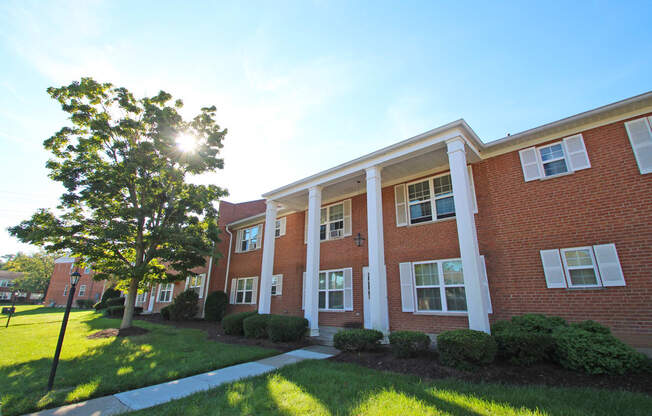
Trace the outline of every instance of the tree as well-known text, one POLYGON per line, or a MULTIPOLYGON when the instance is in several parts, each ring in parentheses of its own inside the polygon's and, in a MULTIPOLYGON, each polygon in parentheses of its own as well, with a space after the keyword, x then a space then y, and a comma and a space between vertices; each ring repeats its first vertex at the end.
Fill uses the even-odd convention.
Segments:
POLYGON ((49 251, 68 249, 79 261, 81 266, 93 266, 96 280, 113 279, 128 292, 121 328, 131 327, 137 290, 155 282, 169 282, 196 275, 191 269, 205 265, 205 256, 210 256, 218 237, 217 212, 213 204, 228 193, 217 185, 198 185, 189 183, 189 177, 223 168, 223 159, 218 157, 226 131, 218 126, 215 120, 215 107, 202 108, 199 114, 187 122, 179 113, 183 105, 180 99, 171 103, 172 95, 162 91, 155 96, 137 99, 126 88, 118 88, 109 83, 99 83, 90 78, 83 78, 79 81, 57 88, 48 88, 49 95, 60 103, 63 110, 70 114, 71 125, 64 127, 44 142, 44 147, 53 154, 47 165, 50 178, 61 183, 66 191, 60 196, 59 214, 41 208, 30 219, 10 228, 9 232, 23 242, 40 245, 49 251))
POLYGON ((48 253, 42 250, 30 255, 26 254, 20 252, 12 256, 8 256, 8 260, 4 267, 7 270, 24 273, 23 276, 15 280, 15 286, 19 291, 45 293, 48 287, 54 268, 55 259, 61 255, 60 253, 48 253))

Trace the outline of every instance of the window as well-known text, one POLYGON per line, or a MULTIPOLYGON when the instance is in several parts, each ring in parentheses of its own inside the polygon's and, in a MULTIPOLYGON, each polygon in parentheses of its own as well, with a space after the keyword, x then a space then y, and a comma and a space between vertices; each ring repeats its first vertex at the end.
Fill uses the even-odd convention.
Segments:
POLYGON ((286 231, 286 217, 282 217, 284 218, 277 219, 275 222, 275 237, 277 238, 282 236, 285 235, 286 231))
POLYGON ((626 122, 625 125, 630 142, 641 174, 652 173, 652 116, 637 119, 626 122))
POLYGON ((63 292, 63 296, 67 296, 68 292, 68 286, 67 284, 64 288, 63 292))
POLYGON ((142 293, 138 293, 136 299, 136 304, 141 304, 145 303, 147 298, 148 292, 144 292, 142 293))
POLYGON ((568 172, 568 169, 563 147, 561 142, 550 145, 538 149, 540 155, 543 171, 545 177, 553 176, 568 172))
POLYGON ((256 300, 254 295, 256 282, 256 277, 250 277, 248 278, 241 278, 237 279, 233 282, 235 289, 235 298, 233 303, 238 304, 255 304, 256 300))
POLYGON ((433 221, 433 219, 443 219, 455 216, 455 209, 454 205, 452 183, 450 174, 446 174, 408 184, 407 187, 410 224, 433 221))
POLYGON ((174 284, 172 283, 164 283, 159 286, 159 289, 158 302, 165 303, 170 302, 172 299, 174 284))
POLYGON ((0 300, 10 300, 11 298, 11 292, 0 292, 0 300))
POLYGON ((9 287, 10 285, 10 281, 8 280, 0 280, 0 287, 9 287))
POLYGON ((240 252, 245 252, 253 250, 259 248, 260 235, 259 235, 262 230, 262 226, 258 225, 238 231, 240 236, 239 243, 240 252))
POLYGON ((344 310, 344 270, 332 270, 319 273, 319 310, 344 310))
POLYGON ((201 274, 196 276, 192 276, 188 278, 188 282, 187 289, 195 291, 198 295, 199 298, 202 298, 202 289, 205 276, 205 274, 201 274))
POLYGON ((321 208, 320 217, 320 240, 327 240, 341 238, 344 234, 344 202, 321 208))
POLYGON ((448 312, 466 312, 467 308, 461 260, 443 260, 432 262, 421 262, 413 264, 414 283, 416 292, 417 308, 417 312, 431 312, 435 311, 448 312))
POLYGON ((561 250, 563 262, 569 287, 593 287, 601 285, 599 276, 592 248, 590 247, 582 247, 578 248, 570 248, 561 250))
POLYGON ((85 296, 86 292, 86 285, 81 285, 79 291, 78 296, 85 296))
POLYGON ((280 296, 282 293, 282 281, 283 275, 273 275, 272 278, 271 295, 274 296, 280 296))

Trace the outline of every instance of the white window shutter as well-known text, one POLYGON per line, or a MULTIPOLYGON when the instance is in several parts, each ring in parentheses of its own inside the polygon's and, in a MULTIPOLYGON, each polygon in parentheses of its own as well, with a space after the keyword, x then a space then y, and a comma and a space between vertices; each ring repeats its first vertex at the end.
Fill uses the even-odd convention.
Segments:
POLYGON ((473 174, 471 165, 468 165, 468 172, 470 189, 471 199, 472 203, 473 213, 478 213, 478 209, 476 195, 474 183, 473 174))
POLYGON ((263 224, 260 224, 257 226, 258 230, 256 238, 256 249, 260 248, 262 247, 263 235, 263 224))
POLYGON ((493 313, 492 308, 491 300, 486 267, 485 256, 481 255, 480 257, 481 277, 484 291, 484 295, 487 307, 488 313, 493 313))
POLYGON ((585 144, 581 134, 577 134, 577 135, 566 138, 563 140, 566 150, 568 159, 572 170, 576 171, 589 168, 591 167, 585 144))
POLYGON ((190 277, 187 277, 185 281, 185 284, 184 291, 188 289, 188 288, 190 277))
POLYGON ((236 302, 236 295, 237 279, 232 279, 231 284, 230 302, 231 304, 235 304, 236 302))
POLYGON ((277 281, 277 290, 276 295, 282 295, 283 276, 282 274, 278 274, 280 275, 276 275, 277 281))
POLYGON ((236 240, 235 251, 236 253, 240 253, 241 252, 242 240, 242 234, 243 230, 241 229, 237 231, 236 236, 236 240))
POLYGON ((353 285, 352 268, 345 268, 344 271, 344 311, 353 311, 353 285))
POLYGON ((343 203, 344 227, 343 236, 348 236, 352 235, 352 230, 351 207, 351 199, 344 200, 343 203))
POLYGON ((562 264, 559 249, 553 249, 551 250, 544 250, 540 251, 541 258, 548 289, 549 288, 566 288, 567 286, 562 264))
POLYGON ((537 151, 535 147, 531 147, 520 151, 519 152, 525 182, 535 180, 541 178, 541 173, 538 160, 537 151))
POLYGON ((206 279, 206 274, 201 274, 200 277, 200 285, 199 298, 202 299, 203 297, 206 279))
POLYGON ((603 285, 606 287, 613 286, 625 286, 625 282, 624 277, 616 249, 615 244, 605 244, 603 245, 597 245, 593 246, 596 262, 597 262, 603 285))
POLYGON ((305 310, 305 306, 306 290, 306 272, 303 272, 303 276, 302 293, 302 310, 305 310))
POLYGON ((252 294, 252 304, 256 304, 257 302, 258 283, 258 277, 254 277, 253 281, 252 294))
POLYGON ((307 244, 308 232, 308 211, 305 211, 304 220, 304 244, 307 244))
POLYGON ((401 296, 402 312, 415 312, 414 301, 415 303, 414 295, 412 273, 412 263, 408 262, 399 264, 400 279, 401 291, 401 296))
POLYGON ((287 217, 284 217, 280 219, 280 236, 284 236, 286 233, 286 221, 287 217))
POLYGON ((408 222, 407 213, 407 205, 405 192, 406 188, 405 184, 400 184, 395 186, 395 195, 396 217, 396 224, 398 227, 402 226, 406 226, 408 222))
POLYGON ((626 122, 625 125, 632 148, 641 174, 652 173, 652 130, 651 125, 652 121, 652 117, 648 118, 644 118, 639 119, 626 122))

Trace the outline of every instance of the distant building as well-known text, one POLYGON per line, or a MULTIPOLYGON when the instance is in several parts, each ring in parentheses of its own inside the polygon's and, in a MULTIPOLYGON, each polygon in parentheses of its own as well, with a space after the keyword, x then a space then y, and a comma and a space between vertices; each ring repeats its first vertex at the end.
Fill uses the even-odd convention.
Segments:
POLYGON ((11 302, 15 296, 16 298, 16 303, 38 303, 43 297, 43 293, 37 292, 26 292, 14 291, 13 282, 17 279, 23 276, 23 273, 4 270, 0 270, 0 302, 11 302))

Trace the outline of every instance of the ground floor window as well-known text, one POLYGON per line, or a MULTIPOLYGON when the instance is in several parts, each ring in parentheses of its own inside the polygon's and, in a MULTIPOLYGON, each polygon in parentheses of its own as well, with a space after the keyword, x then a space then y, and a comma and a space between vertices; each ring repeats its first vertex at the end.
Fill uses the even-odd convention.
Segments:
POLYGON ((11 298, 11 293, 9 292, 0 292, 0 300, 10 300, 11 298))
POLYGON ((250 277, 246 278, 239 278, 235 280, 232 284, 234 285, 235 291, 234 299, 232 303, 239 304, 255 304, 256 300, 254 295, 256 282, 257 277, 250 277))
POLYGON ((274 296, 280 296, 282 293, 282 281, 283 275, 273 275, 272 278, 271 295, 274 296))
POLYGON ((344 310, 344 269, 339 270, 333 270, 321 272, 319 274, 319 310, 344 310))
POLYGON ((141 304, 145 302, 147 298, 148 292, 144 292, 142 293, 138 293, 136 299, 136 304, 141 304))
POLYGON ((574 248, 561 249, 562 258, 565 269, 569 287, 591 287, 600 286, 601 284, 592 247, 580 247, 574 248))
POLYGON ((63 296, 67 296, 68 292, 68 285, 65 285, 63 292, 63 296))
POLYGON ((85 296, 86 292, 86 285, 81 285, 79 291, 78 295, 81 297, 81 296, 85 296))
POLYGON ((160 285, 159 295, 158 298, 158 302, 164 302, 162 303, 170 302, 172 299, 174 284, 172 283, 165 283, 160 285))
POLYGON ((431 312, 435 311, 444 312, 463 312, 467 311, 466 297, 461 260, 455 259, 413 263, 413 267, 414 285, 416 293, 416 306, 418 312, 431 312))

